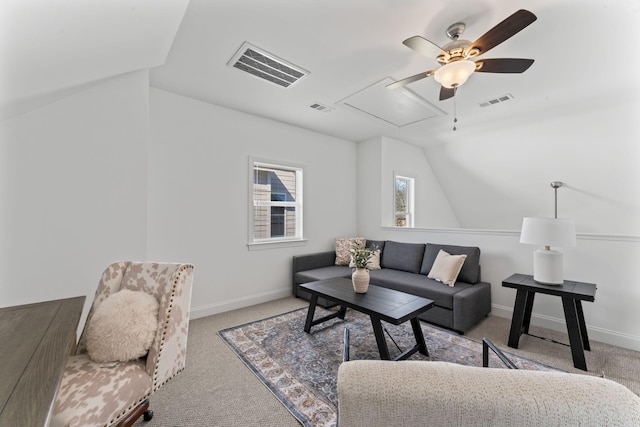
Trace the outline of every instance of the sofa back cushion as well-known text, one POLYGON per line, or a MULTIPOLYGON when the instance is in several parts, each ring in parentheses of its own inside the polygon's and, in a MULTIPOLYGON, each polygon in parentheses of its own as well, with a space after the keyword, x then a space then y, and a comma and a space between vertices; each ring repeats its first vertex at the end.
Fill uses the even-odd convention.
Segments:
POLYGON ((427 243, 425 249, 420 274, 428 275, 438 254, 441 249, 452 255, 467 255, 465 261, 458 275, 457 280, 463 282, 474 284, 479 282, 480 268, 479 264, 480 254, 480 249, 477 247, 473 247, 449 245, 435 244, 427 243))
POLYGON ((367 240, 366 243, 366 248, 368 248, 372 250, 379 250, 383 253, 385 242, 386 241, 380 240, 367 240))
POLYGON ((381 264, 382 268, 388 268, 415 273, 419 273, 425 252, 425 244, 404 243, 391 241, 386 241, 382 253, 382 259, 381 264))

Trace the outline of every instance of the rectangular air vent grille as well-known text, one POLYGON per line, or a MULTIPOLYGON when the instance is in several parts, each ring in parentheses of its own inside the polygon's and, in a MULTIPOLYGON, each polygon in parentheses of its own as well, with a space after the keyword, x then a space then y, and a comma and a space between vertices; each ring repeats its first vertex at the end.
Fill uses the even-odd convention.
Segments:
POLYGON ((312 108, 318 111, 325 112, 330 112, 334 110, 334 108, 330 107, 327 106, 316 102, 309 106, 312 108))
POLYGON ((286 88, 290 87, 309 74, 308 72, 258 48, 248 43, 244 43, 232 58, 228 65, 246 72, 254 76, 286 88))
POLYGON ((512 94, 507 94, 502 96, 477 104, 481 107, 485 107, 503 102, 507 101, 514 98, 512 94))

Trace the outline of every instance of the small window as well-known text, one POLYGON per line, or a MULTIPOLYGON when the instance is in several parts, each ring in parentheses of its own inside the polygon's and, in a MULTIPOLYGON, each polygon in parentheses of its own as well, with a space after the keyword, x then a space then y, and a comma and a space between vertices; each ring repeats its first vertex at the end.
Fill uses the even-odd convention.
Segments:
POLYGON ((394 225, 397 227, 414 227, 414 179, 412 178, 396 175, 394 178, 394 225))
POLYGON ((280 165, 256 161, 251 161, 252 175, 251 191, 252 207, 250 218, 249 243, 254 244, 302 240, 302 212, 302 182, 303 170, 299 167, 280 165))

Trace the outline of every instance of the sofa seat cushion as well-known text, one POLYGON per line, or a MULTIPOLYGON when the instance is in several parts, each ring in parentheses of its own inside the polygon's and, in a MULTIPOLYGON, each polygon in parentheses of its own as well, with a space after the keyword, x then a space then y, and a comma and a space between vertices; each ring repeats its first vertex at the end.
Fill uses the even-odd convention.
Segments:
POLYGON ((453 308, 453 296, 457 293, 473 285, 457 281, 454 288, 432 279, 430 279, 423 275, 390 269, 384 269, 370 271, 370 284, 377 285, 396 290, 412 294, 433 300, 435 305, 452 310, 453 308))
POLYGON ((145 359, 139 359, 127 362, 115 363, 100 363, 94 362, 89 358, 87 352, 80 355, 69 357, 53 409, 52 426, 79 426, 86 427, 91 426, 104 425, 104 420, 115 420, 128 413, 152 391, 152 379, 145 370, 145 359))
POLYGON ((330 279, 338 277, 350 277, 352 273, 352 269, 347 266, 342 266, 335 265, 298 272, 295 275, 295 283, 306 283, 321 280, 330 279))

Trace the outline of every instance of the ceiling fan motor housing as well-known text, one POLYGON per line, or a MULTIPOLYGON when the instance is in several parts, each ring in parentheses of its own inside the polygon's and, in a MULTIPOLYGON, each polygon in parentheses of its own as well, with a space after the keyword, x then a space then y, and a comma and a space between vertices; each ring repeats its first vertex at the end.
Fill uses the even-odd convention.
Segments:
POLYGON ((444 65, 448 63, 466 59, 477 56, 480 52, 477 48, 469 49, 472 44, 472 42, 468 40, 456 40, 449 43, 442 47, 444 54, 440 55, 436 58, 439 63, 444 65))

